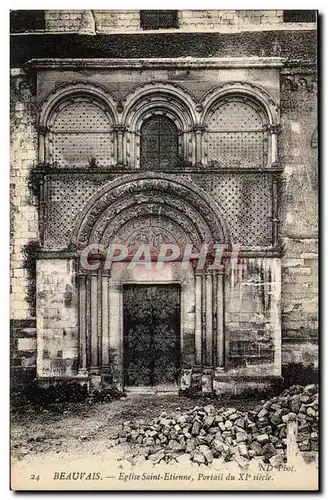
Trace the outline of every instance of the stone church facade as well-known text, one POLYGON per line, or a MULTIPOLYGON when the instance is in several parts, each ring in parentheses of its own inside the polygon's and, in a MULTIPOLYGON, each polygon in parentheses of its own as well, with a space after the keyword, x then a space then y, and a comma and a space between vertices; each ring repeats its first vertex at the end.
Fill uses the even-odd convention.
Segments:
POLYGON ((75 381, 96 389, 113 386, 126 390, 176 390, 211 394, 236 393, 277 383, 295 367, 317 370, 317 217, 316 23, 314 11, 306 11, 309 18, 289 20, 284 11, 41 11, 29 36, 20 31, 19 14, 13 15, 12 53, 11 294, 12 381, 15 387, 31 379, 44 386, 59 381, 75 381), (222 266, 215 269, 207 262, 202 270, 191 262, 185 267, 178 258, 158 270, 155 263, 131 267, 128 262, 114 262, 109 270, 100 263, 90 272, 81 266, 81 253, 90 243, 107 247, 115 242, 131 248, 147 243, 156 252, 162 243, 199 249, 204 245, 237 248, 241 270, 222 266))

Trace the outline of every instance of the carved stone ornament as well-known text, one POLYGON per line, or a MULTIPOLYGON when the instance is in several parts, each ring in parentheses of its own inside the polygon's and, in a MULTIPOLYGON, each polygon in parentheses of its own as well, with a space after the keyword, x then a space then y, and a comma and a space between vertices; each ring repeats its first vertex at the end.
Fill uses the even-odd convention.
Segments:
POLYGON ((74 227, 72 241, 76 243, 79 249, 91 242, 99 243, 107 241, 117 233, 121 227, 136 217, 153 215, 157 216, 159 220, 163 217, 175 222, 184 229, 187 239, 193 238, 203 242, 226 242, 230 240, 226 225, 220 208, 207 193, 186 181, 179 181, 173 176, 166 174, 147 173, 123 176, 119 179, 104 186, 93 195, 79 216, 74 227))

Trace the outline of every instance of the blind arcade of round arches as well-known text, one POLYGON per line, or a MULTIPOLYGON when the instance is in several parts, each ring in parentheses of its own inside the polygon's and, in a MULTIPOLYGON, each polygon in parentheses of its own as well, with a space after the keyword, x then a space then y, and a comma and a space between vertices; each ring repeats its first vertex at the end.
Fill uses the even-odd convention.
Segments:
POLYGON ((277 162, 277 145, 276 132, 278 115, 276 103, 264 92, 250 90, 251 85, 224 85, 207 93, 198 104, 188 93, 183 101, 183 89, 157 83, 131 91, 131 97, 125 99, 123 113, 118 112, 118 104, 113 96, 107 97, 106 92, 93 89, 86 84, 79 89, 64 89, 45 101, 40 113, 40 160, 60 168, 80 167, 85 168, 92 167, 109 168, 117 164, 123 164, 132 169, 159 170, 172 170, 178 165, 191 165, 196 163, 225 168, 263 168, 277 162))

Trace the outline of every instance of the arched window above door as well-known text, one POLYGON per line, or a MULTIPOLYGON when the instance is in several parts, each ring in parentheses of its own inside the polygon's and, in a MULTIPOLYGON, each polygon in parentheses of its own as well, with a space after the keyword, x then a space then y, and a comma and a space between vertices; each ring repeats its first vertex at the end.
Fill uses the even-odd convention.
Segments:
POLYGON ((169 118, 164 115, 157 115, 149 118, 144 122, 140 130, 141 140, 141 154, 140 158, 141 168, 148 170, 168 169, 174 167, 178 161, 178 155, 179 145, 178 130, 174 122, 169 118))

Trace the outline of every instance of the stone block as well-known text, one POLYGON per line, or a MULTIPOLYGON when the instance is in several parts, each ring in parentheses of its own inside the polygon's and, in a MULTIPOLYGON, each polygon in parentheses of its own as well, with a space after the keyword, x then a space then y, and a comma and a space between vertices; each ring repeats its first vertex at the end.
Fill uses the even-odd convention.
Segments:
POLYGON ((187 390, 191 388, 192 376, 192 370, 190 369, 182 369, 181 373, 180 384, 180 389, 183 391, 187 390))
POLYGON ((17 350, 19 351, 32 350, 36 350, 36 339, 34 338, 18 338, 17 341, 17 350))
POLYGON ((37 366, 36 365, 36 353, 35 355, 27 357, 23 357, 21 360, 21 366, 24 368, 28 368, 37 366))
POLYGON ((213 376, 211 372, 204 372, 201 379, 202 381, 202 393, 206 393, 209 394, 212 392, 213 386, 212 380, 213 376))

